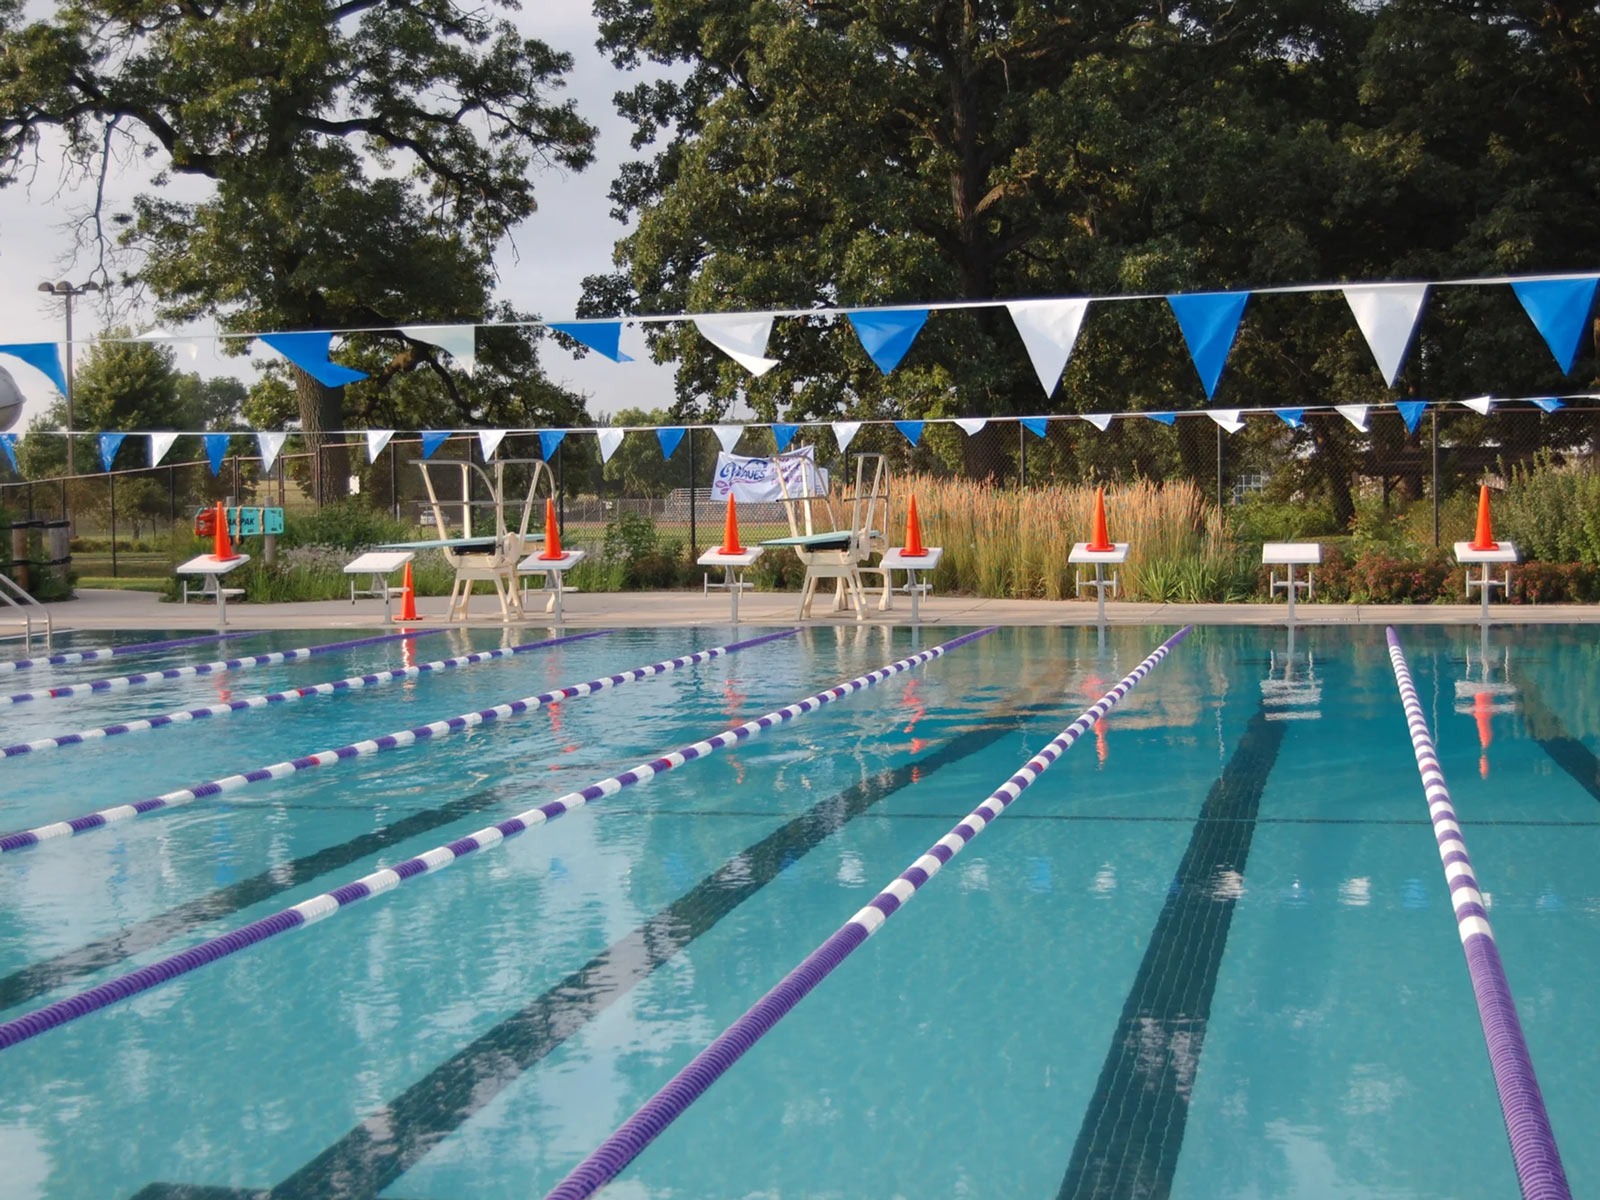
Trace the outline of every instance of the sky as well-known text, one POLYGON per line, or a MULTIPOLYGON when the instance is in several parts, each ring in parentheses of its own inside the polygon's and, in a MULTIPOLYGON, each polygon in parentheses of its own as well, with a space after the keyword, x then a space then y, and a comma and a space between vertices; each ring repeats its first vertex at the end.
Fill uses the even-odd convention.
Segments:
MULTIPOLYGON (((607 191, 619 165, 635 156, 627 143, 631 127, 614 111, 612 95, 638 78, 615 69, 595 47, 597 31, 589 0, 532 0, 510 16, 526 33, 574 56, 565 94, 576 99, 580 113, 598 128, 595 163, 580 175, 558 170, 534 176, 539 212, 516 228, 497 256, 497 296, 551 320, 574 314, 584 276, 612 270, 612 245, 627 229, 611 218, 607 191)), ((58 161, 47 155, 30 187, 18 182, 0 191, 0 342, 62 341, 65 329, 60 302, 36 291, 44 280, 84 281, 92 262, 71 263, 73 236, 65 227, 91 196, 90 190, 63 190, 58 161)), ((611 413, 622 407, 664 407, 672 402, 672 368, 647 362, 641 340, 631 346, 625 330, 624 346, 639 361, 619 365, 592 353, 579 361, 550 341, 543 342, 542 363, 551 378, 587 395, 591 414, 611 413)), ((20 428, 56 396, 53 387, 30 368, 10 359, 2 361, 29 400, 20 428)), ((209 342, 202 341, 193 362, 180 350, 179 369, 250 378, 245 360, 217 355, 209 342)), ((124 204, 148 182, 145 174, 126 170, 111 181, 112 196, 124 204)), ((100 311, 79 300, 74 315, 74 341, 101 327, 100 311)), ((36 1, 28 6, 31 16, 41 16, 53 6, 36 1)), ((152 313, 134 321, 141 328, 154 323, 152 313)))

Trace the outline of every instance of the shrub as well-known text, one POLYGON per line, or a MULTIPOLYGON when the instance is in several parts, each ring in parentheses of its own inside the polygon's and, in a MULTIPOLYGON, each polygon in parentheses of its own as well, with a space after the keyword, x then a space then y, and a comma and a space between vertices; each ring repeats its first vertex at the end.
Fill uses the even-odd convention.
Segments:
POLYGON ((319 546, 351 551, 368 549, 379 544, 419 540, 417 527, 357 500, 346 500, 309 513, 286 515, 284 534, 279 537, 279 548, 319 546))
POLYGON ((602 555, 605 562, 625 564, 637 561, 655 553, 657 548, 657 530, 653 519, 647 515, 633 512, 623 512, 606 525, 602 555))
POLYGON ((1511 602, 1523 604, 1536 603, 1585 603, 1600 598, 1600 569, 1584 563, 1554 563, 1531 561, 1512 568, 1511 602))
POLYGON ((1380 550, 1373 550, 1359 556, 1352 570, 1351 600, 1358 603, 1431 603, 1446 596, 1446 585, 1452 574, 1453 563, 1440 552, 1432 552, 1422 558, 1410 559, 1380 550))
POLYGON ((1547 562, 1576 562, 1600 567, 1600 472, 1576 470, 1572 464, 1561 464, 1551 452, 1541 451, 1531 463, 1513 468, 1507 488, 1498 509, 1502 535, 1516 543, 1526 557, 1547 562))

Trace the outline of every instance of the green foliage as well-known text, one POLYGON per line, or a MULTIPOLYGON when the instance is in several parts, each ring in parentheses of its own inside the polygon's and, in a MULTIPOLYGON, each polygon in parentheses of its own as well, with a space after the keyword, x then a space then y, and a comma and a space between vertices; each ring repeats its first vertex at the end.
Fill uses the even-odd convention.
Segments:
POLYGON ((1225 510, 1232 536, 1240 543, 1250 545, 1273 541, 1292 541, 1339 535, 1344 532, 1335 522, 1331 509, 1326 503, 1275 501, 1262 496, 1254 496, 1225 510))
POLYGON ((394 519, 388 513, 355 500, 345 500, 308 513, 286 514, 284 534, 278 539, 281 547, 326 547, 349 551, 365 550, 380 544, 420 540, 425 537, 414 524, 394 519))
MULTIPOLYGON (((622 493, 628 497, 663 497, 675 488, 687 485, 687 466, 688 440, 695 434, 686 432, 672 459, 664 457, 658 438, 646 435, 626 436, 604 467, 604 480, 620 485, 622 493)), ((611 424, 620 427, 648 427, 672 424, 670 416, 661 410, 622 409, 611 416, 611 424)))
POLYGON ((603 559, 609 563, 628 563, 657 552, 657 532, 653 519, 646 515, 633 512, 623 512, 606 526, 604 538, 603 559))
POLYGON ((1600 566, 1600 474, 1575 464, 1564 464, 1546 451, 1531 464, 1513 470, 1502 500, 1497 501, 1497 521, 1500 535, 1516 543, 1526 558, 1600 566))

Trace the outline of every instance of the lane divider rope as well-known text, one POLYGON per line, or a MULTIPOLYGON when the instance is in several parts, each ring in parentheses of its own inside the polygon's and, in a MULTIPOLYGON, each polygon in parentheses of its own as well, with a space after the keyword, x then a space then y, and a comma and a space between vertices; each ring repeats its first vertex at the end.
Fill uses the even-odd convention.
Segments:
POLYGON ((56 838, 68 837, 152 813, 238 790, 248 786, 346 760, 369 756, 528 712, 550 704, 595 693, 690 666, 749 647, 797 634, 798 630, 790 629, 638 668, 604 678, 553 690, 378 737, 204 782, 151 798, 124 804, 68 820, 0 836, 0 854, 16 852, 56 838))
MULTIPOLYGON (((409 879, 437 871, 475 851, 490 848, 533 827, 555 819, 565 813, 741 741, 926 662, 995 631, 988 627, 959 637, 668 754, 465 837, 359 879, 72 996, 0 1024, 0 1051, 105 1007, 138 994, 286 931, 319 922, 362 900, 395 889, 409 879)), ((800 632, 791 630, 756 640, 763 641, 800 632)))
POLYGON ((307 698, 357 690, 428 673, 444 672, 526 653, 536 650, 607 635, 610 630, 597 630, 398 668, 266 694, 114 724, 0 748, 0 759, 15 757, 66 746, 274 705, 291 704, 307 698))
POLYGON ((1193 630, 1186 625, 1159 647, 879 893, 692 1060, 546 1196, 546 1200, 575 1200, 592 1195, 618 1174, 746 1052, 967 845, 994 821, 1096 722, 1107 714, 1193 630))
POLYGON ((65 652, 38 659, 11 660, 0 662, 0 675, 42 667, 66 665, 91 662, 143 653, 151 653, 246 637, 261 636, 263 631, 243 630, 177 639, 109 647, 97 647, 79 651, 65 652))
POLYGON ((1390 626, 1386 632, 1389 652, 1463 948, 1522 1195, 1528 1200, 1571 1200, 1569 1187, 1479 886, 1420 701, 1396 631, 1390 626))
POLYGON ((140 685, 231 671, 237 671, 307 659, 341 651, 405 639, 442 634, 449 630, 441 628, 400 632, 257 655, 67 685, 36 692, 26 692, 0 697, 0 708, 41 700, 56 699, 129 688, 140 685))

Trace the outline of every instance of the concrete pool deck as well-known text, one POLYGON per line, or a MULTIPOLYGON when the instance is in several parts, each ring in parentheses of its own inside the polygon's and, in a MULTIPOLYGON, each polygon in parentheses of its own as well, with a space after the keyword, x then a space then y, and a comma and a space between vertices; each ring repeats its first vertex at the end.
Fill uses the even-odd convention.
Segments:
MULTIPOLYGON (((564 627, 666 627, 729 624, 729 598, 727 593, 665 592, 569 593, 564 602, 564 627)), ((78 599, 46 605, 58 632, 70 630, 205 630, 217 628, 216 609, 212 603, 168 604, 151 592, 81 589, 78 599)), ((1094 625, 1096 605, 1091 601, 1014 600, 935 594, 921 600, 921 623, 934 626, 1013 625, 1094 625)), ((227 606, 230 629, 369 629, 383 624, 382 601, 366 599, 267 604, 232 602, 227 606)), ((1108 625, 1283 625, 1286 619, 1284 604, 1183 604, 1110 601, 1105 605, 1108 625)), ((1481 617, 1478 603, 1421 605, 1321 604, 1303 602, 1297 606, 1296 625, 1477 625, 1481 617)), ((1489 611, 1494 624, 1600 624, 1600 605, 1493 605, 1489 611)), ((746 592, 740 602, 740 624, 752 626, 795 625, 798 598, 794 593, 746 592)), ((867 624, 910 624, 910 600, 899 595, 891 612, 868 611, 867 624)), ((493 596, 475 596, 473 626, 502 626, 493 596)), ((418 598, 419 625, 443 625, 444 597, 418 598)), ((0 637, 20 636, 24 625, 17 609, 0 609, 0 637)), ((809 623, 854 625, 852 615, 823 613, 809 623)), ((540 611, 515 624, 549 628, 554 619, 540 611)), ((36 609, 35 636, 43 633, 36 609)))

